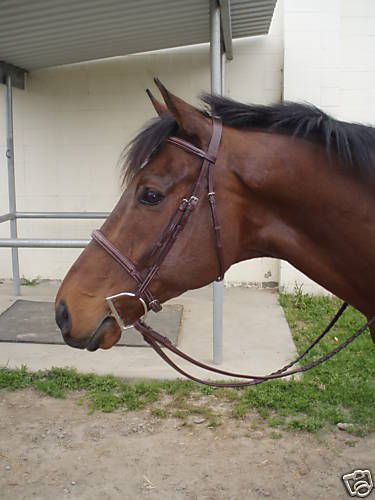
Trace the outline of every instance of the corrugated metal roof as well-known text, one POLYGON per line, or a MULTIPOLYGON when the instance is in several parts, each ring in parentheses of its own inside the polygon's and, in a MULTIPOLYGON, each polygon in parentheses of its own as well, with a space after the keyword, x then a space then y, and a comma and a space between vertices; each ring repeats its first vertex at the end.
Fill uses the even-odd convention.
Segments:
MULTIPOLYGON (((161 49, 200 43, 209 42, 209 0, 59 0, 0 0, 0 60, 28 70, 45 67, 161 49)), ((232 33, 233 38, 264 34, 268 32, 274 9, 277 0, 230 0, 230 13, 232 33)))

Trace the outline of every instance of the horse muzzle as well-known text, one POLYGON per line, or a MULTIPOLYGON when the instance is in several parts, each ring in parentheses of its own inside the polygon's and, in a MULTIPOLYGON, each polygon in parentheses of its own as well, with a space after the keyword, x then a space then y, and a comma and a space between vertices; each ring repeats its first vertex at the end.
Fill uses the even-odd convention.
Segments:
POLYGON ((103 319, 87 343, 86 348, 89 351, 96 351, 98 348, 107 349, 111 348, 120 338, 122 333, 133 327, 133 323, 128 324, 126 320, 126 316, 121 315, 116 307, 115 302, 118 299, 129 297, 137 299, 142 306, 144 313, 142 317, 142 321, 146 318, 148 311, 147 304, 142 298, 131 292, 122 292, 105 298, 111 313, 103 319))
POLYGON ((72 322, 68 307, 63 299, 56 305, 56 321, 61 331, 64 340, 66 344, 72 347, 80 349, 86 349, 89 351, 95 351, 99 348, 108 349, 118 342, 122 333, 131 328, 134 322, 139 319, 141 313, 143 313, 142 319, 144 320, 148 312, 147 304, 142 298, 131 292, 122 292, 105 298, 108 309, 97 325, 93 332, 89 335, 77 337, 72 334, 72 322), (121 313, 119 309, 119 301, 126 298, 135 301, 133 304, 129 303, 127 309, 122 303, 121 313), (128 308, 128 314, 125 312, 128 308))

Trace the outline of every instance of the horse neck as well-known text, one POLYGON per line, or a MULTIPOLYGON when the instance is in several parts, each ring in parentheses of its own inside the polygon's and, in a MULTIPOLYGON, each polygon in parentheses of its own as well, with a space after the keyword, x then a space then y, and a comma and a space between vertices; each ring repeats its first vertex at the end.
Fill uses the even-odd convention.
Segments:
POLYGON ((375 244, 375 205, 373 190, 362 181, 355 172, 350 173, 334 159, 330 159, 321 146, 304 140, 274 134, 255 132, 238 132, 236 144, 233 137, 230 143, 239 145, 235 153, 231 155, 231 167, 241 181, 246 202, 242 211, 243 231, 241 260, 257 256, 270 256, 286 260, 315 281, 367 314, 375 314, 375 255, 373 251, 375 244))

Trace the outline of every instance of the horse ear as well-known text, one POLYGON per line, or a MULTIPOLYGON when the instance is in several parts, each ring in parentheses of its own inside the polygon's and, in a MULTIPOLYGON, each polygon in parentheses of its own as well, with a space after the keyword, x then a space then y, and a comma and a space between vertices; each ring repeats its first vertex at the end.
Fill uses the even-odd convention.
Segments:
POLYGON ((146 92, 155 110, 159 116, 161 116, 165 113, 169 111, 168 110, 167 106, 156 99, 153 95, 149 89, 146 89, 146 92))
POLYGON ((180 98, 170 93, 157 77, 154 80, 162 95, 169 112, 174 116, 181 130, 189 136, 191 136, 199 138, 205 142, 206 136, 210 138, 211 130, 211 121, 206 117, 197 109, 180 98))

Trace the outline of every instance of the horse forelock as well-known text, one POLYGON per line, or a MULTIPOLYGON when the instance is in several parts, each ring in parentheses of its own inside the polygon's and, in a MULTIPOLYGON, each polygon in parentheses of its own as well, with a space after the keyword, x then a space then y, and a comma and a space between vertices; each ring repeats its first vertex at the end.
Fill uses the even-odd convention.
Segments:
POLYGON ((122 156, 124 160, 122 171, 122 177, 123 185, 132 179, 137 173, 141 171, 151 158, 159 149, 162 144, 168 137, 176 132, 177 124, 175 120, 171 114, 167 113, 159 117, 151 120, 146 125, 134 138, 125 149, 122 156))

